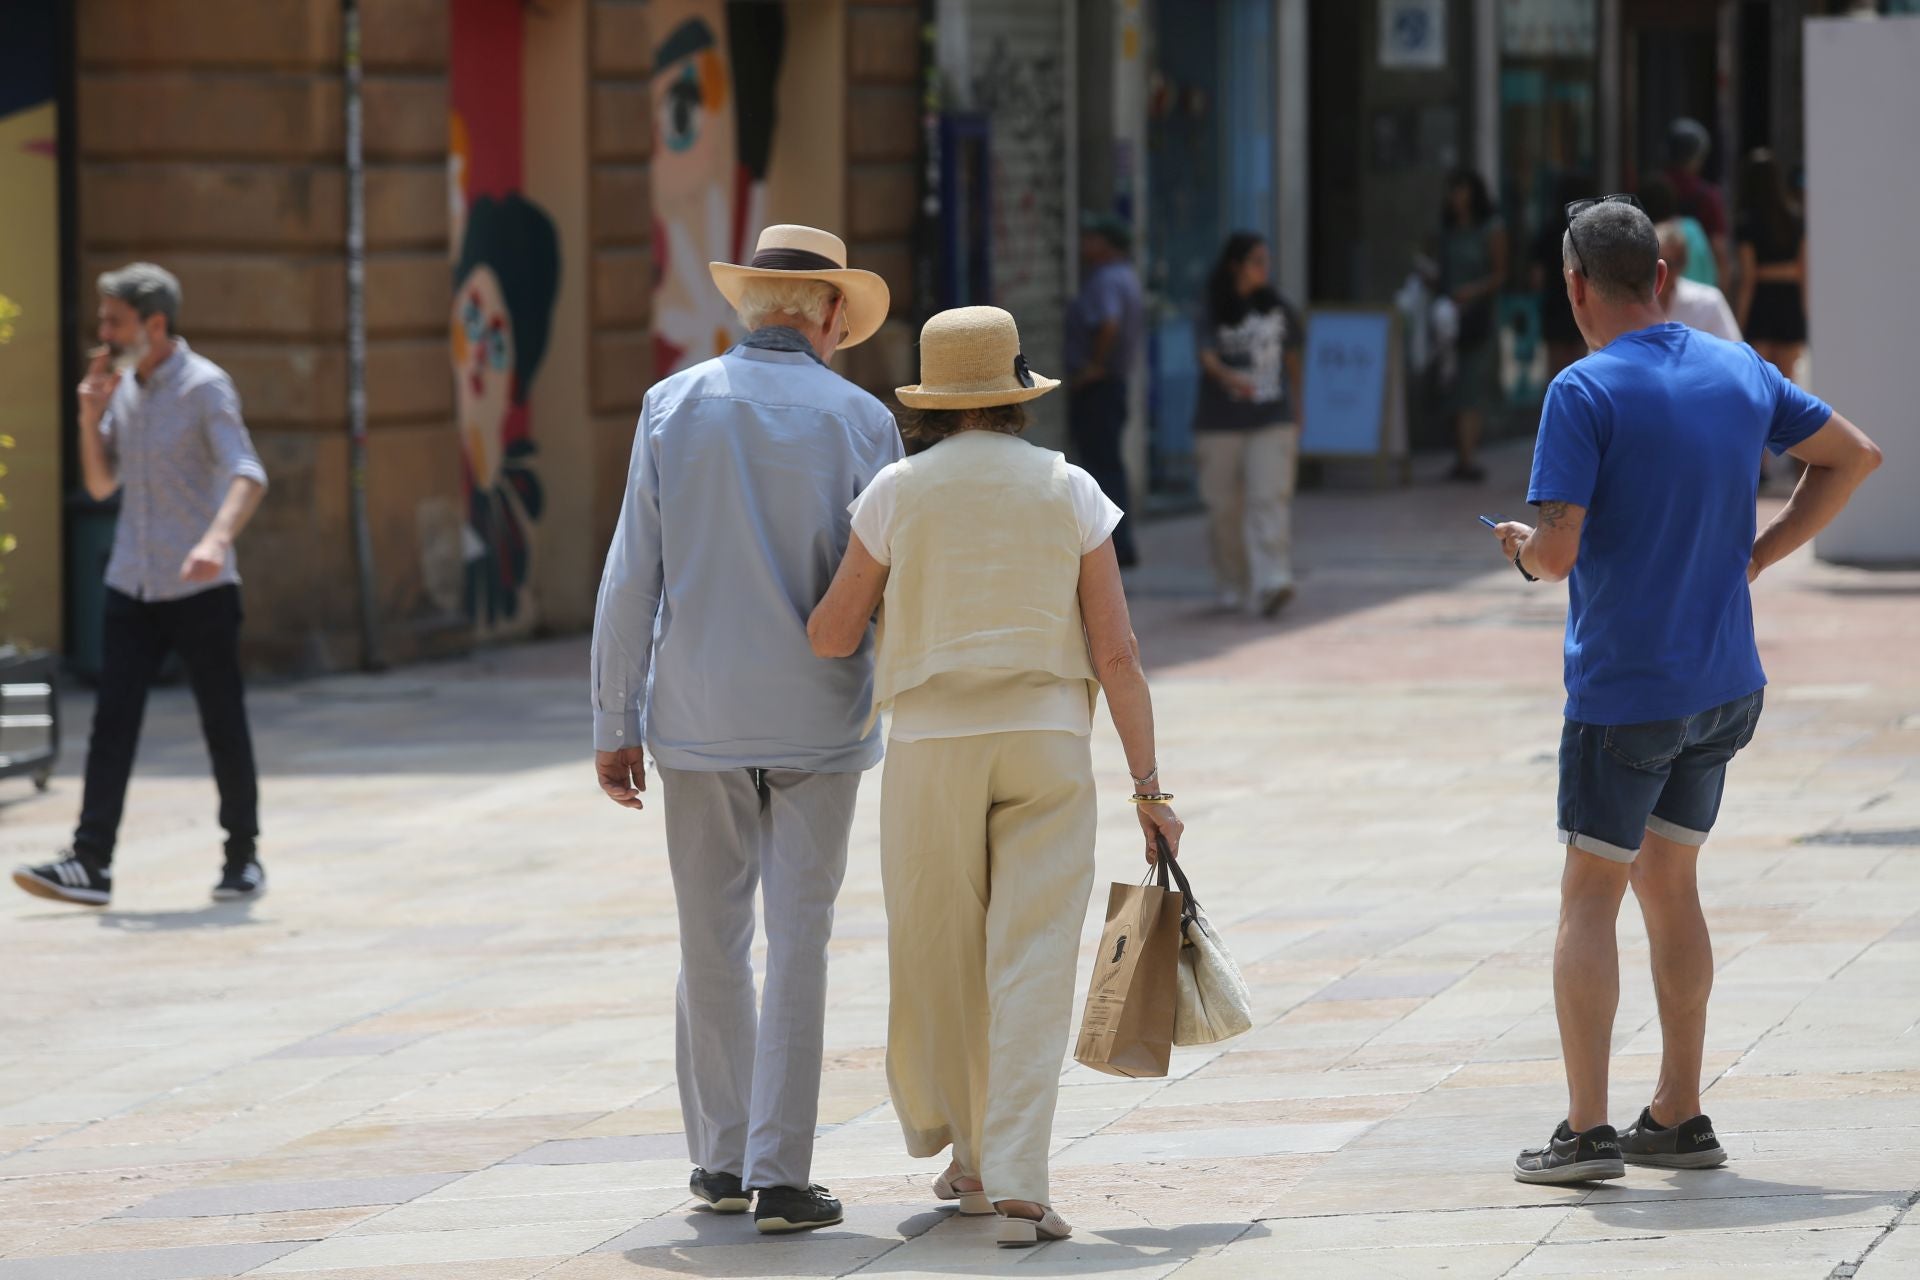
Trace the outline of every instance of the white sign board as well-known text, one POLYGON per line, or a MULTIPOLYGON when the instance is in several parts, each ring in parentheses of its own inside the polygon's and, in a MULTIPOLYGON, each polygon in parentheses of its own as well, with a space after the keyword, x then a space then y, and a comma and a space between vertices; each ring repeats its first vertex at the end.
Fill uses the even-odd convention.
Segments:
POLYGON ((1379 64, 1382 68, 1423 70, 1442 69, 1446 66, 1448 41, 1446 0, 1379 0, 1379 64))
POLYGON ((1914 211, 1920 208, 1920 91, 1920 17, 1889 17, 1808 20, 1804 38, 1809 286, 1809 337, 1814 391, 1881 444, 1886 461, 1858 492, 1849 506, 1815 541, 1821 559, 1862 564, 1914 564, 1920 556, 1920 399, 1914 395, 1914 275, 1902 266, 1914 262, 1914 211))

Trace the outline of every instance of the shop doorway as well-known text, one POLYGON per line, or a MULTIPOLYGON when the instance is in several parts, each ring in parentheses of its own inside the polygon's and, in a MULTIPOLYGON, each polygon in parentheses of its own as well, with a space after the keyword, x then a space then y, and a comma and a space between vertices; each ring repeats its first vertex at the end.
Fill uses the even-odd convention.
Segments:
POLYGON ((1216 256, 1229 233, 1245 229, 1274 241, 1277 219, 1277 50, 1273 0, 1155 0, 1154 45, 1147 90, 1148 162, 1149 166, 1146 273, 1150 324, 1148 351, 1149 473, 1151 490, 1160 500, 1180 504, 1195 493, 1193 413, 1200 379, 1196 343, 1208 278, 1216 256))

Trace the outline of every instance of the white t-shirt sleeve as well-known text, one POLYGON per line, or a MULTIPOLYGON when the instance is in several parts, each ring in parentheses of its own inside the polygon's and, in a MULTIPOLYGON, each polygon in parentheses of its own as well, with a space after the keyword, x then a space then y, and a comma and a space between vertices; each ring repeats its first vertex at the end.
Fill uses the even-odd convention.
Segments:
POLYGON ((882 566, 891 566, 891 557, 889 544, 896 506, 896 466, 890 465, 880 471, 869 485, 849 507, 853 533, 872 557, 882 566))
POLYGON ((1120 508, 1108 499, 1092 476, 1079 466, 1069 466, 1070 491, 1081 538, 1081 554, 1086 555, 1096 550, 1111 536, 1124 514, 1120 508))
POLYGON ((1723 291, 1710 287, 1713 324, 1708 331, 1731 342, 1739 342, 1743 340, 1737 321, 1723 291))

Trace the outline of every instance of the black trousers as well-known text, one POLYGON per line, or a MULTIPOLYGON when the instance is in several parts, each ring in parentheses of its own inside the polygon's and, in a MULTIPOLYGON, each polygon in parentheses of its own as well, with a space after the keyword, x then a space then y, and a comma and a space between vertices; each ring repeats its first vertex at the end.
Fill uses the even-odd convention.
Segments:
MULTIPOLYGON (((1068 408, 1070 438, 1081 466, 1093 477, 1107 497, 1125 512, 1133 502, 1122 453, 1122 440, 1127 418, 1127 389, 1124 380, 1111 378, 1069 391, 1068 408)), ((1124 568, 1137 562, 1131 515, 1122 518, 1113 535, 1117 559, 1124 568)))
POLYGON ((257 774, 245 705, 238 650, 242 613, 239 587, 228 584, 176 600, 142 601, 108 588, 105 602, 102 669, 86 767, 81 819, 74 839, 74 855, 92 866, 107 867, 111 862, 150 688, 169 650, 178 653, 189 677, 211 758, 220 801, 219 820, 227 835, 225 849, 228 862, 242 862, 254 856, 258 834, 257 774))

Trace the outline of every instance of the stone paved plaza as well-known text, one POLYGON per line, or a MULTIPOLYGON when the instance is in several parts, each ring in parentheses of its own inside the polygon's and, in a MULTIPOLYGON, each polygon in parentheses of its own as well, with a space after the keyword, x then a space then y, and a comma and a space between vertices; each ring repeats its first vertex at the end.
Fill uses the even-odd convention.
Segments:
MULTIPOLYGON (((1601 1189, 1532 1188, 1511 1181, 1509 1161, 1564 1114, 1549 977, 1560 854, 1552 836, 1562 590, 1524 587, 1471 515, 1520 509, 1525 451, 1507 451, 1486 494, 1437 489, 1306 495, 1300 509, 1303 597, 1277 625, 1208 614, 1195 522, 1156 524, 1133 586, 1162 728, 1161 763, 1191 825, 1185 865, 1254 986, 1256 1030, 1221 1047, 1177 1052, 1170 1078, 1127 1083, 1066 1065, 1056 1134, 1055 1199, 1078 1233, 1032 1252, 995 1252, 989 1222, 952 1217, 927 1192, 940 1163, 905 1157, 884 1086, 886 966, 877 856, 877 774, 864 792, 837 932, 816 1176, 847 1201, 847 1224, 808 1237, 762 1241, 747 1220, 692 1212, 672 1076, 674 915, 656 813, 627 814, 598 796, 588 763, 584 641, 564 639, 443 666, 255 689, 272 895, 250 909, 206 904, 218 857, 211 784, 185 692, 169 689, 153 704, 110 911, 0 895, 0 1280, 160 1280, 309 1273, 326 1280, 614 1280, 690 1276, 1520 1277, 1627 1273, 1886 1280, 1920 1269, 1920 764, 1920 574, 1862 574, 1798 558, 1761 582, 1755 599, 1773 685, 1757 745, 1735 767, 1722 825, 1702 864, 1719 970, 1708 1048, 1709 1109, 1734 1159, 1719 1172, 1631 1174, 1601 1189)), ((1649 1095, 1658 1050, 1643 931, 1627 906, 1614 1116, 1625 1124, 1649 1095)), ((0 859, 40 859, 66 840, 78 801, 79 740, 49 796, 0 783, 0 859)), ((1117 743, 1103 725, 1101 884, 1140 873, 1117 743)), ((66 704, 83 741, 87 699, 66 704)))

